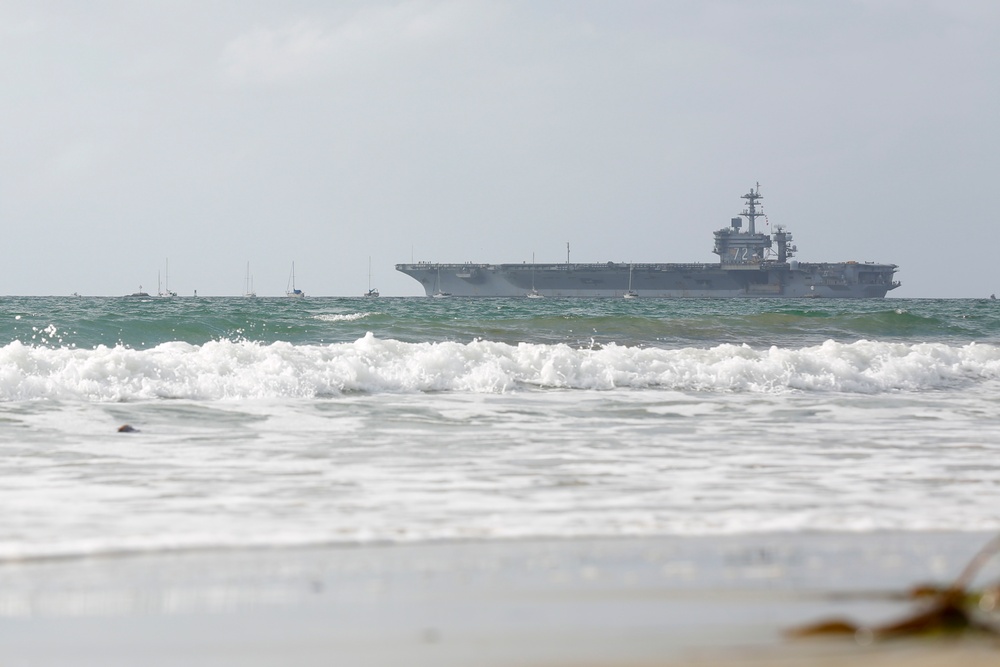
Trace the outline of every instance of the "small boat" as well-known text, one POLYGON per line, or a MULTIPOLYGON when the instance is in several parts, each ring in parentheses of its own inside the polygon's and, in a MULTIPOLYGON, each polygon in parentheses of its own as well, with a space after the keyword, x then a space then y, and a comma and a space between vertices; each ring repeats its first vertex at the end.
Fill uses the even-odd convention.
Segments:
POLYGON ((126 297, 150 297, 149 293, 144 292, 141 285, 140 285, 137 292, 126 295, 126 297))
POLYGON ((288 297, 301 298, 305 296, 305 293, 295 287, 295 266, 293 261, 289 282, 290 287, 286 287, 286 296, 288 297))
POLYGON ((368 278, 368 290, 363 296, 372 298, 381 296, 377 288, 371 288, 371 257, 369 257, 368 278))
POLYGON ((249 270, 249 260, 247 263, 245 283, 244 297, 255 297, 257 296, 254 290, 253 285, 253 280, 249 270))
POLYGON ((435 291, 432 296, 434 298, 442 298, 449 297, 452 295, 450 293, 442 291, 440 288, 440 270, 439 268, 437 274, 436 287, 435 291))
POLYGON ((638 298, 638 293, 632 289, 632 279, 633 267, 630 263, 629 272, 629 281, 628 290, 624 293, 623 298, 628 299, 633 299, 638 298))
POLYGON ((169 260, 166 260, 165 269, 165 278, 162 292, 159 288, 159 272, 158 275, 158 296, 163 297, 176 297, 177 293, 173 291, 169 290, 169 260))
POLYGON ((535 255, 533 252, 532 259, 531 282, 531 290, 526 294, 527 298, 534 299, 541 299, 545 297, 538 292, 535 286, 534 276, 535 272, 535 255))

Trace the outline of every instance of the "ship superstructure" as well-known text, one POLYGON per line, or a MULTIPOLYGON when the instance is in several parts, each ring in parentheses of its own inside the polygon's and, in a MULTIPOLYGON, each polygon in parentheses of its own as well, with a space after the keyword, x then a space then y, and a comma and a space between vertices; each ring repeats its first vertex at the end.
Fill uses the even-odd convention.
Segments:
POLYGON ((881 298, 901 284, 893 278, 898 265, 851 261, 828 263, 807 263, 790 259, 798 252, 792 237, 782 226, 774 226, 774 233, 757 232, 758 218, 766 218, 760 204, 760 188, 758 184, 742 197, 746 202, 740 217, 732 218, 728 227, 716 231, 713 251, 721 260, 717 263, 623 263, 483 264, 475 263, 453 264, 426 263, 397 264, 396 269, 419 280, 428 296, 443 292, 456 296, 487 297, 523 297, 529 293, 550 297, 622 297, 628 292, 640 298, 715 297, 782 297, 881 298), (742 230, 745 218, 748 229, 742 230))

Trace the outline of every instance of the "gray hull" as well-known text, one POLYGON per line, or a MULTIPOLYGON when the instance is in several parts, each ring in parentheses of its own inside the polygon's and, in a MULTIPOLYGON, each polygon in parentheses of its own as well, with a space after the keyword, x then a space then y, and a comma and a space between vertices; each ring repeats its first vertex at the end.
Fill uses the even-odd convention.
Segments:
POLYGON ((530 294, 551 297, 623 297, 629 291, 635 296, 650 298, 764 297, 779 298, 881 298, 901 284, 893 279, 897 265, 850 262, 831 263, 803 263, 789 259, 798 251, 790 234, 780 225, 775 225, 772 233, 756 232, 756 220, 765 215, 760 207, 760 187, 740 197, 748 203, 739 217, 730 219, 730 226, 716 231, 714 253, 721 258, 718 264, 630 264, 609 262, 605 264, 435 264, 425 263, 396 265, 396 269, 418 280, 428 296, 447 295, 471 297, 522 297, 530 294), (743 218, 749 223, 746 231, 742 230, 743 218))
POLYGON ((847 262, 841 263, 783 263, 768 262, 755 265, 691 264, 537 264, 398 264, 395 268, 420 282, 427 296, 443 293, 453 296, 476 297, 524 297, 533 290, 544 297, 622 297, 628 291, 631 271, 631 288, 641 298, 727 298, 750 297, 807 298, 881 298, 900 284, 892 280, 896 265, 847 262))

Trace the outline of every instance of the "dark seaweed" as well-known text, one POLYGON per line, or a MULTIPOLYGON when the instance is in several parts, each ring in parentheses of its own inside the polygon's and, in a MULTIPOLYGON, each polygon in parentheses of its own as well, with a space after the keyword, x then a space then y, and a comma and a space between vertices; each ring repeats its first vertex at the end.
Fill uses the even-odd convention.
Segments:
POLYGON ((917 608, 907 615, 897 620, 870 626, 860 625, 845 619, 829 619, 789 629, 785 634, 794 638, 825 636, 848 635, 864 642, 899 638, 958 634, 968 632, 1000 638, 1000 627, 983 620, 980 611, 1000 609, 1000 582, 975 590, 970 587, 973 580, 986 563, 1000 552, 1000 535, 987 543, 971 560, 952 584, 944 587, 929 585, 916 586, 905 594, 906 598, 914 601, 917 608))

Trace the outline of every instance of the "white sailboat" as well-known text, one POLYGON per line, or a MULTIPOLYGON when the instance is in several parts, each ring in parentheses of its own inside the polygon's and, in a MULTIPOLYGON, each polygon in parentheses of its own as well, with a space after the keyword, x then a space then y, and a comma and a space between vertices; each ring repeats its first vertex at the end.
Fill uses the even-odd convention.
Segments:
POLYGON ((536 299, 540 299, 544 298, 543 295, 538 292, 535 287, 534 274, 535 276, 535 255, 533 252, 532 258, 531 281, 531 290, 526 294, 527 298, 536 299))
POLYGON ((633 266, 630 262, 629 275, 629 279, 628 290, 624 293, 623 298, 628 299, 633 299, 638 298, 638 293, 632 289, 632 282, 633 266))
POLYGON ((368 278, 368 291, 362 296, 369 297, 379 297, 380 294, 377 288, 371 288, 371 257, 369 257, 368 278))
POLYGON ((440 287, 441 283, 440 276, 440 267, 437 272, 436 284, 436 288, 433 294, 433 298, 442 298, 449 297, 452 295, 450 293, 442 291, 440 287))
POLYGON ((249 260, 247 263, 245 283, 245 287, 243 297, 255 297, 257 296, 254 290, 253 285, 253 279, 250 273, 249 264, 249 260))
POLYGON ((160 290, 159 272, 158 275, 158 296, 163 297, 176 297, 177 293, 169 290, 169 261, 167 258, 165 266, 165 278, 163 290, 160 290))
POLYGON ((305 295, 304 291, 300 290, 295 287, 295 265, 293 261, 288 286, 286 286, 286 297, 303 298, 305 295))

